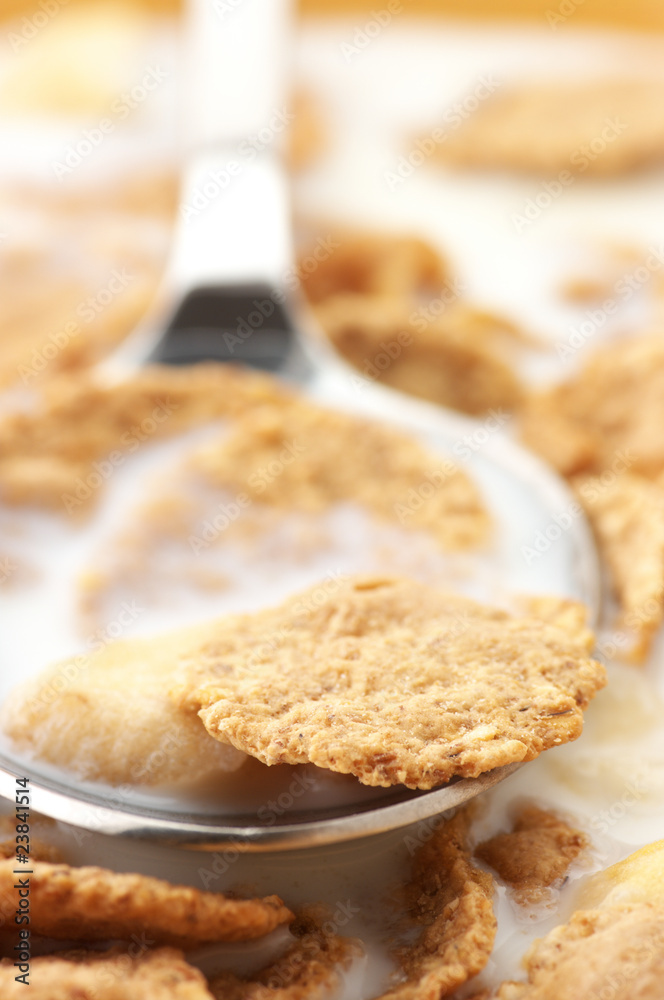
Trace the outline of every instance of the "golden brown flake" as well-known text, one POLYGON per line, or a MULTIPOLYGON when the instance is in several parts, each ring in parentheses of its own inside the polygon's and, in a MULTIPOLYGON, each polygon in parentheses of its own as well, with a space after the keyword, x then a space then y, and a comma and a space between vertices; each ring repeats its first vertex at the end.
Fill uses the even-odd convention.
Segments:
POLYGON ((88 278, 65 278, 42 273, 40 267, 31 269, 31 282, 14 282, 11 289, 3 293, 3 299, 10 313, 8 321, 3 322, 3 335, 0 339, 0 387, 15 386, 38 387, 63 374, 88 368, 103 359, 125 338, 132 332, 147 311, 154 297, 160 277, 160 270, 154 262, 138 260, 124 271, 132 277, 115 279, 110 268, 104 281, 98 281, 93 285, 88 278), (105 303, 109 293, 106 287, 109 281, 121 290, 102 309, 97 306, 100 295, 105 303), (34 286, 38 282, 44 297, 34 298, 34 286), (29 290, 23 290, 22 283, 30 286, 29 290))
POLYGON ((488 98, 456 129, 447 131, 445 139, 438 147, 437 155, 441 161, 452 166, 516 171, 550 177, 567 170, 569 176, 613 176, 625 174, 661 162, 664 158, 664 118, 662 111, 664 84, 661 79, 614 79, 552 83, 529 81, 500 90, 488 98))
POLYGON ((577 491, 592 525, 609 568, 622 613, 622 622, 637 639, 630 655, 639 663, 646 657, 655 634, 664 619, 664 489, 657 483, 631 473, 624 473, 618 477, 590 477, 576 482, 577 491))
POLYGON ((569 418, 565 413, 565 400, 569 395, 568 386, 559 386, 540 393, 533 393, 527 399, 520 413, 522 436, 525 444, 540 455, 563 475, 569 477, 591 469, 600 463, 601 437, 590 425, 590 420, 569 418))
POLYGON ((238 752, 211 739, 199 719, 176 708, 166 694, 170 674, 178 652, 200 639, 200 629, 185 629, 166 639, 137 639, 111 643, 97 651, 83 654, 52 666, 40 676, 17 687, 0 709, 0 723, 18 751, 71 771, 82 779, 107 782, 112 785, 174 786, 201 781, 214 774, 235 769, 245 758, 238 752))
POLYGON ((470 413, 480 413, 496 407, 517 408, 523 396, 523 386, 511 363, 517 361, 516 348, 542 346, 507 319, 457 301, 458 291, 449 279, 447 265, 432 246, 414 237, 391 237, 383 233, 358 233, 340 231, 336 235, 337 249, 308 276, 304 287, 322 328, 338 350, 370 380, 377 379, 403 391, 470 413))
POLYGON ((529 617, 536 618, 562 629, 566 633, 573 636, 577 642, 590 653, 594 645, 595 639, 593 632, 588 626, 588 610, 586 606, 574 600, 557 596, 541 595, 525 595, 518 598, 517 605, 529 617))
POLYGON ((603 667, 588 658, 578 638, 537 620, 511 618, 507 613, 406 580, 354 578, 329 588, 327 599, 318 602, 318 589, 295 596, 280 607, 255 614, 231 616, 218 622, 213 637, 208 630, 202 643, 183 657, 183 684, 173 693, 179 703, 199 713, 210 733, 269 764, 307 762, 357 776, 364 784, 387 786, 399 783, 415 788, 432 788, 456 775, 475 776, 504 764, 533 759, 543 750, 578 737, 582 727, 582 710, 605 681, 603 667))
POLYGON ((599 910, 577 911, 566 925, 556 928, 548 935, 534 944, 525 960, 528 977, 527 983, 503 983, 497 994, 498 1000, 576 1000, 580 998, 609 997, 614 1000, 661 1000, 664 977, 664 908, 646 903, 599 910))
POLYGON ((338 503, 355 501, 383 519, 397 521, 413 529, 428 529, 444 549, 461 549, 480 545, 487 537, 488 516, 473 482, 448 458, 429 451, 400 431, 346 414, 323 410, 301 400, 285 406, 260 406, 240 417, 222 442, 202 447, 189 464, 213 485, 245 496, 250 502, 256 501, 291 510, 319 511, 338 503))
POLYGON ((75 514, 99 497, 100 489, 91 487, 101 478, 93 463, 102 459, 120 465, 147 442, 171 436, 219 417, 235 415, 244 408, 264 402, 276 402, 288 396, 275 380, 254 372, 242 371, 225 365, 203 364, 182 370, 166 366, 149 368, 114 386, 104 384, 91 375, 59 379, 45 387, 44 393, 30 412, 9 413, 0 420, 0 496, 6 503, 48 506, 75 514))
MULTIPOLYGON (((73 867, 36 861, 31 867, 30 883, 31 929, 36 934, 63 940, 131 940, 133 935, 144 933, 155 943, 190 949, 206 943, 226 941, 246 941, 261 937, 292 919, 292 914, 275 895, 261 899, 235 899, 137 874, 121 874, 96 867, 73 867)), ((4 859, 0 864, 0 900, 16 898, 14 863, 4 859)))
POLYGON ((664 341, 658 333, 616 342, 598 351, 577 375, 560 385, 532 396, 523 410, 523 436, 527 444, 539 452, 562 473, 572 479, 581 502, 592 523, 607 562, 627 627, 637 636, 633 657, 642 661, 664 616, 664 438, 660 430, 664 425, 664 341))
POLYGON ((10 503, 36 503, 53 506, 73 514, 83 511, 99 496, 99 474, 93 463, 100 460, 120 465, 146 441, 169 436, 220 416, 237 417, 228 439, 203 449, 192 463, 215 485, 225 487, 274 506, 318 511, 339 502, 356 500, 385 518, 416 528, 431 528, 444 548, 464 548, 479 545, 487 535, 488 517, 474 485, 449 459, 427 451, 399 432, 350 416, 325 411, 304 402, 292 402, 277 382, 257 373, 235 371, 225 366, 203 365, 184 373, 176 369, 149 369, 116 387, 103 387, 90 379, 62 380, 48 389, 42 406, 32 413, 9 414, 0 424, 0 476, 3 498, 10 503))
POLYGON ((325 1000, 338 990, 342 984, 341 971, 349 967, 354 958, 362 955, 363 951, 359 943, 351 939, 327 933, 322 929, 321 922, 313 912, 300 913, 290 929, 297 940, 282 956, 250 979, 242 979, 231 973, 222 974, 211 980, 210 988, 216 1000, 325 1000))
POLYGON ((0 208, 11 205, 13 237, 0 245, 0 298, 3 304, 3 325, 0 334, 0 385, 39 386, 61 373, 86 368, 102 359, 135 329, 155 298, 169 246, 177 195, 177 178, 171 170, 149 170, 117 175, 105 184, 49 187, 28 182, 0 181, 0 208), (63 244, 67 246, 66 267, 63 271, 63 244))
POLYGON ((560 885, 573 861, 588 847, 589 841, 585 835, 569 826, 564 820, 552 813, 533 806, 527 806, 518 813, 511 831, 498 834, 476 847, 476 856, 490 866, 516 893, 516 898, 520 903, 529 904, 536 903, 546 898, 545 889, 560 885))
POLYGON ((493 882, 492 877, 473 865, 468 840, 468 830, 473 811, 465 809, 459 812, 449 821, 438 826, 429 840, 417 853, 407 891, 408 904, 411 917, 423 928, 418 940, 411 946, 403 947, 398 956, 407 980, 386 993, 380 1000, 427 1000, 446 996, 484 968, 492 951, 497 925, 492 906, 493 882))
POLYGON ((664 339, 659 332, 617 341, 598 350, 577 373, 564 383, 531 396, 523 413, 523 435, 525 442, 565 475, 600 473, 612 471, 619 475, 627 468, 653 479, 664 470, 664 436, 660 433, 664 422, 664 339))
POLYGON ((27 995, 33 1000, 140 1000, 213 1000, 202 973, 186 962, 182 953, 170 948, 160 948, 134 957, 117 948, 107 952, 82 951, 34 958, 31 962, 29 986, 15 980, 17 971, 10 958, 0 962, 0 990, 3 1000, 19 1000, 27 995))
POLYGON ((402 391, 472 414, 481 413, 491 409, 516 409, 522 401, 524 391, 520 380, 507 360, 519 343, 523 346, 524 334, 503 318, 459 303, 448 308, 443 315, 428 322, 418 321, 413 300, 392 295, 363 295, 346 293, 331 296, 316 308, 316 315, 323 329, 341 354, 371 380, 379 380, 402 391))
POLYGON ((431 245, 415 236, 376 232, 366 232, 334 228, 332 234, 336 245, 327 257, 319 262, 317 268, 307 275, 302 287, 312 303, 317 303, 339 292, 349 292, 370 295, 406 295, 428 290, 440 291, 447 277, 447 264, 431 245))

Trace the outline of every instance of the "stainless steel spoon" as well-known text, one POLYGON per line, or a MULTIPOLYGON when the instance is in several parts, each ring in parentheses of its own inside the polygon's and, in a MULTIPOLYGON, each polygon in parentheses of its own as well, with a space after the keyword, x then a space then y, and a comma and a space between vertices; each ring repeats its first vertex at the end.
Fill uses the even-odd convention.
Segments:
MULTIPOLYGON (((178 230, 158 309, 102 369, 108 378, 120 378, 147 360, 183 365, 210 359, 245 363, 298 382, 311 398, 394 424, 460 464, 479 485, 494 516, 506 591, 556 593, 582 600, 596 619, 600 595, 599 571, 591 534, 583 517, 578 515, 534 561, 523 555, 575 501, 564 483, 537 459, 500 432, 487 435, 483 424, 361 379, 318 335, 302 303, 287 290, 292 264, 288 186, 276 143, 250 154, 247 137, 256 134, 286 105, 274 56, 288 35, 286 5, 280 0, 244 0, 226 20, 219 17, 208 0, 195 0, 191 6, 192 50, 198 70, 189 140, 190 160, 183 182, 178 230)), ((17 777, 30 776, 33 809, 87 830, 167 842, 207 850, 276 851, 349 841, 428 820, 470 799, 509 776, 519 765, 511 765, 472 779, 457 780, 427 793, 394 788, 349 806, 289 813, 262 824, 255 813, 243 815, 176 810, 143 796, 119 796, 110 789, 70 782, 38 765, 0 753, 0 795, 13 802, 17 777)))

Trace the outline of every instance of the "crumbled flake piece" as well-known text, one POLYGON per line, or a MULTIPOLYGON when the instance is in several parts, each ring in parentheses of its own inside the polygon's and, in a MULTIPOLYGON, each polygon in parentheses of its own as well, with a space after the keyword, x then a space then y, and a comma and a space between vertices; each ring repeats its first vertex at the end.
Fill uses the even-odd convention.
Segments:
POLYGON ((476 856, 490 866, 502 880, 515 890, 517 901, 526 904, 536 903, 546 898, 546 889, 560 885, 573 861, 588 847, 589 842, 587 837, 554 814, 533 806, 527 806, 520 811, 510 831, 498 834, 477 846, 476 856))

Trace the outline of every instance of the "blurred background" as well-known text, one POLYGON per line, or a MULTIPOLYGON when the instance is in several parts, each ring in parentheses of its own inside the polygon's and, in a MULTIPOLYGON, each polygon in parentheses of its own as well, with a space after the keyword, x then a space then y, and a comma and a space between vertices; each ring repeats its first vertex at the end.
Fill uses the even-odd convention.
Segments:
MULTIPOLYGON (((103 358, 132 331, 153 303, 172 243, 182 159, 183 85, 182 2, 169 0, 3 0, 0 33, 0 128, 3 150, 0 172, 0 388, 41 386, 64 371, 84 369, 103 358)), ((543 318, 539 305, 548 295, 539 276, 525 297, 522 275, 531 265, 534 242, 543 239, 542 262, 554 252, 557 204, 533 232, 515 233, 511 221, 539 188, 498 179, 491 189, 505 208, 501 221, 477 181, 428 165, 414 177, 392 179, 403 155, 412 156, 414 137, 430 130, 456 96, 472 94, 485 68, 526 75, 545 65, 564 80, 574 67, 585 75, 625 66, 662 65, 658 32, 664 25, 664 6, 657 0, 469 0, 463 6, 463 32, 457 45, 454 24, 461 5, 450 0, 393 0, 379 5, 351 0, 299 0, 299 33, 293 53, 289 119, 276 139, 291 168, 298 239, 302 248, 327 236, 330 223, 409 232, 428 240, 442 258, 450 252, 455 268, 436 265, 452 282, 455 272, 480 307, 504 310, 505 316, 489 322, 501 335, 515 321, 550 337, 576 319, 566 303, 551 300, 543 318), (374 14, 384 10, 389 24, 376 26, 374 14), (502 244, 496 235, 500 224, 505 230, 502 244)), ((650 176, 639 188, 598 186, 589 199, 581 184, 561 201, 592 238, 633 244, 656 237, 661 220, 651 208, 660 180, 650 176), (617 224, 607 232, 609 213, 617 224)), ((318 316, 344 354, 359 365, 357 332, 330 310, 318 316)), ((473 411, 487 406, 455 400, 448 387, 425 386, 421 367, 401 387, 473 411)), ((484 336, 485 320, 475 315, 462 334, 478 342, 484 336)), ((216 0, 222 17, 232 13, 234 1, 216 0)), ((357 291, 346 279, 334 291, 357 291)), ((305 291, 322 300, 312 281, 305 291)))
MULTIPOLYGON (((478 16, 494 18, 509 17, 541 18, 553 5, 545 0, 468 0, 461 6, 453 0, 410 0, 408 7, 413 14, 478 16)), ((664 11, 658 0, 585 0, 579 6, 579 18, 586 21, 659 29, 664 25, 664 11)), ((361 11, 370 11, 376 5, 366 0, 300 0, 298 9, 306 15, 345 13, 350 14, 361 11)), ((181 0, 136 0, 134 6, 153 12, 175 14, 180 13, 183 5, 181 0)), ((3 13, 7 19, 29 13, 34 9, 34 4, 25 0, 4 0, 3 13)), ((93 6, 96 0, 69 0, 70 4, 93 6)))

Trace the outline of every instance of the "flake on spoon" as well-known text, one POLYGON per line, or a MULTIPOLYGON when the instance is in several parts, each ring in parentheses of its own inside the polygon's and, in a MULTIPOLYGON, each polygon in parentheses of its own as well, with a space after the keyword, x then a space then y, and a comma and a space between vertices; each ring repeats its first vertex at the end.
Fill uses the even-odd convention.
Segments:
POLYGON ((47 383, 29 412, 10 412, 0 418, 0 497, 8 505, 34 504, 74 516, 88 512, 101 495, 103 485, 112 473, 148 442, 155 442, 268 401, 276 404, 290 395, 278 381, 265 375, 221 364, 207 363, 181 369, 171 366, 151 366, 115 385, 108 385, 93 374, 61 375, 47 383))
POLYGON ((425 448, 408 435, 376 422, 318 407, 301 399, 285 405, 256 407, 234 421, 230 434, 221 441, 206 445, 191 457, 190 468, 200 473, 204 481, 242 498, 246 506, 258 502, 278 508, 306 512, 322 511, 346 501, 359 503, 383 521, 400 523, 411 529, 426 529, 444 550, 460 550, 478 547, 487 540, 491 520, 473 481, 452 460, 425 448))
POLYGON ((179 707, 198 712, 211 735, 269 764, 311 762, 320 767, 355 775, 363 784, 387 787, 396 784, 428 790, 456 776, 474 777, 499 766, 532 759, 545 749, 576 738, 582 730, 583 709, 605 682, 603 667, 587 657, 586 638, 534 619, 514 618, 502 611, 401 578, 349 578, 292 597, 282 606, 250 615, 233 615, 207 627, 199 645, 193 644, 181 658, 181 682, 171 692, 179 707))

